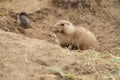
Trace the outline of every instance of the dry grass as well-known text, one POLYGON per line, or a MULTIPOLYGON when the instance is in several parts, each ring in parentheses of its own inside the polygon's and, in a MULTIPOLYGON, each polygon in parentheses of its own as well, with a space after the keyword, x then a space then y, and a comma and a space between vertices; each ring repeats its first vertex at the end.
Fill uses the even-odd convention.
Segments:
POLYGON ((118 75, 119 77, 120 73, 120 57, 115 56, 108 52, 107 51, 103 52, 98 52, 91 50, 90 51, 84 52, 82 52, 86 54, 86 58, 84 58, 88 61, 91 61, 87 63, 89 64, 89 65, 93 67, 93 69, 95 72, 97 76, 97 80, 106 80, 107 78, 112 80, 116 80, 114 76, 114 74, 118 75), (98 66, 99 62, 104 62, 101 64, 106 65, 110 63, 112 63, 114 64, 109 66, 110 69, 104 68, 105 69, 101 71, 96 68, 103 66, 101 65, 102 66, 98 66), (114 69, 113 67, 114 65, 114 69))
MULTIPOLYGON (((83 64, 86 65, 87 69, 88 68, 91 66, 92 71, 94 71, 96 78, 96 80, 110 80, 108 79, 112 80, 116 80, 116 79, 118 80, 120 77, 119 77, 120 75, 120 57, 117 57, 111 54, 112 53, 104 52, 99 52, 91 50, 87 51, 83 51, 82 53, 76 51, 72 51, 73 53, 74 55, 74 53, 79 56, 83 56, 85 59, 86 63, 83 64), (103 68, 105 69, 101 70, 98 68, 102 66, 104 66, 103 68), (111 65, 107 68, 106 66, 112 63, 113 63, 113 65, 111 65), (116 74, 117 76, 118 78, 116 78, 116 74), (100 65, 101 64, 103 65, 100 65)), ((70 71, 58 70, 52 70, 52 73, 55 75, 61 76, 61 78, 63 78, 65 80, 85 80, 81 77, 79 76, 81 75, 77 76, 73 73, 68 72, 70 71)), ((83 73, 82 75, 84 75, 83 73)))
POLYGON ((61 77, 65 80, 84 80, 82 79, 78 76, 75 75, 75 74, 67 72, 62 70, 60 71, 56 70, 52 70, 51 72, 56 75, 60 76, 61 77))

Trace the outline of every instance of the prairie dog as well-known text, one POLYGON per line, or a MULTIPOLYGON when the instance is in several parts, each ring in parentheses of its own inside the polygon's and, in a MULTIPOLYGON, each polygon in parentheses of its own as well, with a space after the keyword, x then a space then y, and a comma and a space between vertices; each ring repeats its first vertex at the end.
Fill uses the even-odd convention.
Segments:
POLYGON ((69 21, 63 20, 61 20, 55 24, 53 28, 53 31, 56 35, 59 41, 61 46, 64 47, 66 47, 70 45, 71 46, 73 47, 71 48, 85 50, 90 49, 94 49, 97 43, 97 40, 94 34, 83 27, 76 27, 71 23, 69 21))

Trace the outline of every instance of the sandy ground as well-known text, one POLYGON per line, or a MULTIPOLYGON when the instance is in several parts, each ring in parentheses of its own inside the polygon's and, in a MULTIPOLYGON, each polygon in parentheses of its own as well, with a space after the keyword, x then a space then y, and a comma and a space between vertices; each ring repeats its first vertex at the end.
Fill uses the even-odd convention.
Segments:
MULTIPOLYGON (((73 74, 80 77, 83 80, 89 80, 90 77, 91 79, 92 80, 119 80, 120 78, 120 62, 120 58, 119 60, 120 54, 120 14, 119 16, 120 10, 120 3, 117 2, 117 0, 113 1, 114 0, 108 0, 108 2, 101 0, 102 2, 99 3, 99 5, 92 5, 92 10, 87 7, 83 8, 83 7, 79 8, 73 7, 65 7, 68 5, 62 6, 64 5, 56 6, 56 4, 51 2, 53 0, 13 0, 13 2, 5 2, 3 1, 7 7, 1 6, 4 8, 0 8, 1 12, 0 13, 0 29, 5 30, 3 31, 0 30, 0 71, 0 80, 9 80, 7 79, 14 80, 62 80, 62 78, 52 73, 51 70, 64 70, 73 74), (89 50, 80 52, 76 51, 69 51, 68 49, 64 49, 57 45, 56 42, 53 32, 50 31, 51 27, 58 21, 62 19, 63 19, 67 20, 71 22, 75 25, 78 26, 82 26, 86 28, 95 34, 99 42, 99 47, 98 45, 96 51, 89 50), (19 26, 16 22, 16 16, 20 11, 24 11, 28 13, 30 21, 32 26, 36 28, 36 30, 31 29, 21 30, 18 28, 19 26)), ((89 1, 93 1, 95 0, 91 0, 89 1)))
MULTIPOLYGON (((120 14, 120 7, 118 3, 114 1, 110 0, 109 3, 108 3, 104 1, 101 2, 102 5, 97 7, 98 11, 97 9, 95 13, 94 13, 90 11, 91 10, 85 8, 85 9, 65 8, 61 7, 57 7, 49 1, 47 0, 32 0, 28 1, 28 4, 33 3, 34 3, 32 6, 28 5, 26 5, 27 1, 22 0, 22 1, 20 0, 13 2, 11 7, 9 8, 13 10, 9 14, 11 18, 16 19, 15 13, 16 14, 21 11, 25 11, 29 14, 29 18, 31 21, 31 25, 37 29, 36 31, 32 30, 33 29, 26 30, 23 32, 20 33, 22 34, 29 37, 41 39, 50 41, 51 42, 55 42, 51 40, 51 36, 54 34, 50 31, 50 27, 51 27, 58 21, 62 19, 63 19, 67 20, 71 22, 75 25, 78 26, 82 26, 93 32, 96 36, 99 42, 98 50, 104 51, 105 50, 113 50, 118 47, 120 46, 120 32, 119 28, 120 23, 119 21, 120 17, 119 12, 120 14), (25 5, 25 9, 24 7, 25 5)), ((11 30, 13 32, 17 32, 19 33, 21 31, 17 31, 15 23, 15 22, 12 23, 15 27, 11 26, 12 28, 13 29, 9 28, 9 30, 11 30)))

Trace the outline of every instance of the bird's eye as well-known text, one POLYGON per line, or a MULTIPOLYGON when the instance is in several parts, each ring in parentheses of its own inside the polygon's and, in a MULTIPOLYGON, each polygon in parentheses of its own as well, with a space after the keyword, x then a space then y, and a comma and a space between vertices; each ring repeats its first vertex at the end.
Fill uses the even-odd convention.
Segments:
POLYGON ((64 26, 64 24, 61 24, 61 26, 64 26))

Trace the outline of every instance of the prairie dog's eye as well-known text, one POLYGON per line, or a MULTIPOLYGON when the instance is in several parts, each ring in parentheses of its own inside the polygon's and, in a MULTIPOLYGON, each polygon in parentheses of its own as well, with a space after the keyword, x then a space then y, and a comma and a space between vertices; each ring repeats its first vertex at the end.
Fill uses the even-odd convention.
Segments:
POLYGON ((62 26, 64 26, 63 22, 61 25, 62 26))

